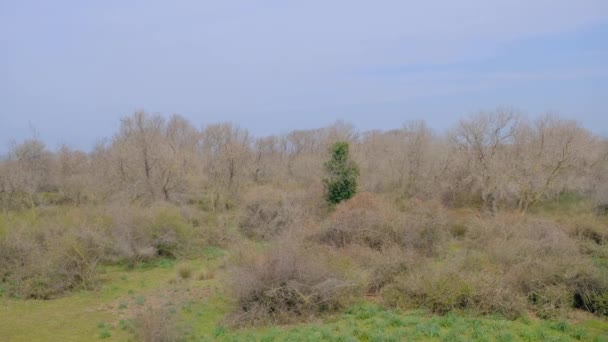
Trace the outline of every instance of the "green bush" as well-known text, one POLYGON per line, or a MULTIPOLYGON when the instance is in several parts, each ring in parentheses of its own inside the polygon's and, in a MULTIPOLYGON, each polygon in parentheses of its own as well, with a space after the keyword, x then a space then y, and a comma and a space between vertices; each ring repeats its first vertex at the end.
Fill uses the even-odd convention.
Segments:
POLYGON ((334 205, 351 198, 357 193, 357 179, 359 175, 359 170, 355 162, 350 159, 349 152, 349 144, 346 142, 336 142, 330 147, 331 159, 325 163, 326 175, 324 182, 326 189, 326 200, 330 205, 334 205))

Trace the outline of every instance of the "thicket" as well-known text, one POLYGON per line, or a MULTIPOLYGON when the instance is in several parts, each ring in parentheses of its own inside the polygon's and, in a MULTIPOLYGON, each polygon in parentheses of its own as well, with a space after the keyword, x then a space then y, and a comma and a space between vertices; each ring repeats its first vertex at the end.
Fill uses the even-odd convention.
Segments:
POLYGON ((255 247, 227 266, 235 303, 234 323, 291 322, 338 309, 363 292, 388 306, 423 307, 438 313, 460 310, 514 317, 530 311, 547 318, 567 315, 574 307, 602 315, 608 315, 608 220, 604 208, 608 203, 608 142, 573 122, 550 115, 531 120, 510 110, 501 109, 468 117, 443 134, 434 133, 422 122, 409 123, 396 130, 359 132, 343 121, 322 129, 294 131, 284 135, 256 138, 233 124, 209 125, 200 130, 178 115, 169 119, 140 112, 122 120, 118 133, 88 153, 64 147, 52 152, 34 138, 14 145, 0 163, 0 286, 11 296, 25 298, 53 298, 75 290, 96 288, 100 264, 121 263, 130 267, 159 257, 180 258, 197 256, 204 246, 222 246, 237 254, 242 253, 243 240, 252 239, 255 247))
POLYGON ((129 267, 161 257, 175 258, 195 255, 202 246, 219 245, 218 236, 226 232, 217 233, 215 228, 206 226, 203 214, 196 218, 191 217, 180 208, 166 203, 160 203, 144 208, 136 206, 40 208, 35 211, 13 212, 3 216, 0 225, 2 232, 0 236, 0 282, 8 294, 15 297, 45 299, 53 298, 77 289, 92 290, 98 286, 99 267, 103 264, 123 264, 129 267))

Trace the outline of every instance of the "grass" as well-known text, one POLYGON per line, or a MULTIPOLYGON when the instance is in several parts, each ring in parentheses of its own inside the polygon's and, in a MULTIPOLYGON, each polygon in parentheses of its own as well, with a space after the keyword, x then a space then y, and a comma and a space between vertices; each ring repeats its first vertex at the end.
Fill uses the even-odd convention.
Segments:
POLYGON ((608 341, 608 322, 593 318, 577 323, 542 321, 534 321, 523 319, 512 321, 497 317, 479 317, 462 314, 449 314, 445 316, 431 315, 421 310, 402 312, 387 310, 373 304, 363 303, 349 309, 343 314, 329 319, 325 322, 281 327, 270 327, 229 331, 218 326, 214 335, 205 337, 200 335, 197 340, 244 341, 399 341, 407 340, 416 341, 588 341, 608 341))
MULTIPOLYGON (((145 296, 167 287, 168 279, 175 276, 175 262, 159 261, 153 265, 145 265, 129 270, 123 265, 106 266, 102 275, 103 284, 100 290, 92 292, 78 292, 62 298, 51 300, 22 300, 0 297, 0 340, 13 342, 60 341, 93 341, 102 339, 106 341, 126 341, 132 338, 131 332, 123 328, 127 319, 121 317, 121 313, 127 314, 131 307, 136 308, 140 305, 143 307, 146 301, 145 296)), ((202 261, 189 261, 192 268, 202 268, 202 261)))

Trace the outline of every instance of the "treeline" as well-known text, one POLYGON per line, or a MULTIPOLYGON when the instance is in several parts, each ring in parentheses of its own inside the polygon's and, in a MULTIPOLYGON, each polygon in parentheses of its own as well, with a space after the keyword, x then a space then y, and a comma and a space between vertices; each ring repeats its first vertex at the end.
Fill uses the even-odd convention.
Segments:
POLYGON ((401 197, 438 200, 448 206, 474 206, 491 211, 508 208, 524 211, 538 202, 556 197, 565 192, 578 194, 603 203, 608 202, 608 140, 593 134, 575 122, 548 115, 533 120, 511 110, 499 109, 491 112, 483 112, 464 119, 445 133, 438 134, 421 121, 408 123, 398 130, 357 132, 351 124, 339 122, 325 128, 295 131, 282 135, 255 137, 246 130, 230 123, 212 124, 199 129, 185 118, 175 115, 167 120, 161 116, 138 112, 121 120, 119 131, 87 153, 64 146, 52 153, 40 140, 32 139, 13 145, 0 164, 0 204, 4 210, 47 204, 69 204, 104 203, 118 201, 149 203, 160 200, 178 203, 195 202, 214 210, 229 208, 239 201, 245 187, 255 184, 322 189, 323 164, 328 158, 328 147, 336 141, 349 141, 353 157, 360 169, 360 191, 385 193, 401 197))

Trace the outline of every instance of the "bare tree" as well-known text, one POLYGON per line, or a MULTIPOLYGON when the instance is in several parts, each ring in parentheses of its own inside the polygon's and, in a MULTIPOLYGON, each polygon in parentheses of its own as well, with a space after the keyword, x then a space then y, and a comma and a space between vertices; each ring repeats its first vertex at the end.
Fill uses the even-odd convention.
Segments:
POLYGON ((479 193, 484 207, 493 213, 497 212, 497 203, 506 187, 508 174, 504 166, 508 164, 504 152, 513 142, 514 137, 519 127, 519 116, 510 109, 499 109, 494 112, 483 112, 459 123, 452 133, 452 140, 457 153, 462 157, 464 162, 461 166, 466 170, 464 174, 467 181, 475 192, 479 193))
POLYGON ((64 199, 78 204, 87 200, 87 194, 90 189, 91 177, 90 160, 88 155, 85 152, 74 150, 64 145, 56 153, 56 159, 54 172, 59 191, 64 199))
POLYGON ((33 208, 35 205, 35 197, 38 192, 51 190, 51 170, 52 156, 41 141, 36 139, 30 139, 18 144, 13 144, 6 159, 3 164, 2 189, 5 207, 10 203, 7 202, 24 200, 28 206, 33 208))
POLYGON ((199 132, 183 118, 175 115, 167 123, 160 115, 151 116, 141 111, 129 117, 122 119, 119 133, 115 136, 109 149, 109 161, 114 169, 109 173, 118 178, 120 187, 126 189, 132 199, 157 199, 172 200, 173 195, 184 193, 188 188, 188 178, 191 174, 196 164, 196 148, 199 137, 199 132))
POLYGON ((213 194, 214 208, 218 208, 220 203, 227 204, 226 200, 234 199, 238 195, 238 191, 247 173, 247 168, 251 158, 251 150, 250 146, 251 140, 248 131, 228 123, 207 126, 202 133, 202 151, 204 155, 206 170, 209 176, 209 180, 213 194))
POLYGON ((580 172, 585 172, 584 167, 591 159, 589 153, 593 146, 592 137, 574 121, 563 120, 551 115, 546 115, 535 121, 533 125, 522 125, 514 140, 514 148, 509 158, 515 167, 511 171, 517 187, 519 196, 518 203, 519 210, 525 211, 544 197, 551 194, 555 195, 564 190, 577 190, 576 179, 582 179, 580 172))

